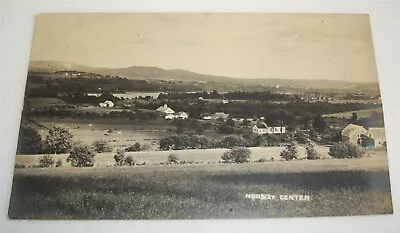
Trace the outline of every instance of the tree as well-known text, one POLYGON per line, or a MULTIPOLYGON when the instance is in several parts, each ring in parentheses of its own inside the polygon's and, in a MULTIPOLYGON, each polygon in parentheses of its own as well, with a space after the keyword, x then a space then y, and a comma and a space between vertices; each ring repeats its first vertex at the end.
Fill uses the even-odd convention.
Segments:
POLYGON ((133 145, 132 145, 125 149, 125 151, 130 152, 135 152, 140 151, 142 150, 141 145, 141 144, 137 142, 138 143, 136 143, 133 145))
POLYGON ((116 163, 116 165, 120 166, 124 165, 126 161, 125 156, 125 152, 122 150, 118 149, 117 152, 117 153, 118 154, 114 155, 114 159, 116 163))
POLYGON ((249 161, 251 152, 248 148, 240 147, 238 148, 234 148, 230 150, 225 152, 221 157, 222 161, 226 163, 244 163, 249 161))
POLYGON ((67 158, 67 162, 71 162, 72 167, 90 167, 94 166, 94 160, 95 154, 94 152, 89 146, 78 143, 71 149, 70 154, 67 158))
POLYGON ((313 127, 316 131, 321 132, 325 129, 326 125, 326 123, 324 119, 321 115, 318 115, 314 117, 313 126, 313 127))
POLYGON ((307 155, 307 159, 309 160, 313 160, 320 159, 320 155, 318 153, 315 149, 315 145, 313 141, 309 139, 307 139, 306 145, 305 147, 307 155))
POLYGON ((167 158, 167 162, 168 164, 175 163, 177 164, 179 161, 178 156, 175 154, 170 154, 167 158))
POLYGON ((37 154, 41 152, 42 150, 42 138, 38 131, 34 128, 30 126, 25 125, 21 125, 20 128, 18 145, 17 150, 17 154, 37 154))
POLYGON ((281 152, 280 156, 287 161, 290 160, 297 159, 298 153, 297 148, 297 144, 295 140, 294 134, 287 134, 288 140, 287 144, 285 145, 285 149, 281 152))
POLYGON ((287 161, 290 160, 297 159, 298 153, 297 149, 297 145, 295 141, 293 141, 285 145, 285 149, 281 152, 280 156, 287 161))
POLYGON ((227 125, 233 127, 235 126, 235 123, 231 117, 229 117, 226 122, 227 125))
POLYGON ((44 145, 45 143, 46 152, 49 153, 55 153, 53 154, 61 153, 65 153, 69 151, 71 149, 72 145, 72 140, 73 136, 69 131, 68 129, 62 127, 58 127, 56 126, 49 130, 49 134, 47 136, 44 145))
POLYGON ((351 118, 350 117, 350 122, 354 122, 358 120, 358 116, 356 112, 353 112, 351 118))
POLYGON ((55 164, 53 157, 47 154, 44 155, 39 158, 39 167, 41 167, 45 168, 53 166, 54 162, 55 164))
POLYGON ((231 126, 224 124, 222 124, 222 125, 218 127, 218 132, 221 134, 233 134, 234 132, 234 128, 231 126))
POLYGON ((107 141, 103 140, 97 140, 99 141, 95 141, 93 144, 94 149, 97 153, 110 152, 114 149, 113 148, 111 145, 109 145, 107 141))
POLYGON ((365 152, 364 151, 362 148, 353 144, 347 142, 345 143, 337 143, 330 147, 329 150, 328 154, 334 158, 359 158, 363 156, 365 152))

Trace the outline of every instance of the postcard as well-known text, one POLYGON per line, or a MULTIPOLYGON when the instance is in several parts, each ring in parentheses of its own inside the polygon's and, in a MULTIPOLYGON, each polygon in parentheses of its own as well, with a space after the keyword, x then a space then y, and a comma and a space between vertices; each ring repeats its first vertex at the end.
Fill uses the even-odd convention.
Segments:
POLYGON ((68 220, 73 219, 238 219, 370 215, 393 214, 383 111, 369 17, 365 14, 234 13, 49 13, 36 15, 35 26, 25 93, 8 215, 10 219, 68 220))

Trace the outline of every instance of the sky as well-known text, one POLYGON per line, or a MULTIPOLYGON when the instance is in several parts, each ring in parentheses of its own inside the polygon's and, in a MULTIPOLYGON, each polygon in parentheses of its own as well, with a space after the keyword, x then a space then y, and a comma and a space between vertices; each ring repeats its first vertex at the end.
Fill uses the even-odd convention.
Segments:
POLYGON ((36 18, 31 56, 32 61, 50 60, 67 62, 98 67, 119 68, 133 66, 149 66, 167 69, 184 69, 199 73, 240 78, 273 78, 296 79, 339 80, 363 82, 377 82, 377 74, 368 15, 318 14, 256 14, 252 13, 220 14, 144 13, 140 14, 126 13, 93 13, 65 14, 40 14, 36 18))

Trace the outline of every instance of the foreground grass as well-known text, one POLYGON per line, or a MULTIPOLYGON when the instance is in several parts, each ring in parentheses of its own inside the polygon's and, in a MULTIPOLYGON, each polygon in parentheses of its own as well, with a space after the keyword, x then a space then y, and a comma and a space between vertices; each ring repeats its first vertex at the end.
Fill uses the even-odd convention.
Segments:
POLYGON ((89 168, 85 169, 63 168, 39 169, 16 169, 8 217, 15 219, 192 219, 215 218, 255 218, 274 217, 356 215, 389 214, 393 212, 392 207, 388 171, 384 169, 359 170, 346 168, 333 170, 315 169, 308 170, 303 168, 298 173, 293 167, 305 165, 301 163, 293 163, 290 169, 279 169, 280 165, 290 163, 223 165, 177 166, 160 166, 113 168, 89 168), (277 195, 294 194, 310 195, 311 201, 250 200, 245 198, 245 193, 261 193, 277 195))

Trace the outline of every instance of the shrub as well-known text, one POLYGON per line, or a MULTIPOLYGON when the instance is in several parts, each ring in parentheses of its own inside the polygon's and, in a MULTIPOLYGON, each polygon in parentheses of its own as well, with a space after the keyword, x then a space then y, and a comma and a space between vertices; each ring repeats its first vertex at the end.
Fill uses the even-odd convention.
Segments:
POLYGON ((88 146, 87 145, 77 144, 71 149, 70 154, 67 159, 67 162, 71 162, 72 167, 90 167, 94 166, 94 160, 95 154, 93 150, 88 146))
POLYGON ((295 141, 294 140, 285 145, 285 149, 281 152, 280 156, 285 160, 287 161, 295 159, 297 159, 298 153, 297 149, 297 145, 295 141))
POLYGON ((141 147, 140 143, 134 143, 136 144, 132 145, 125 149, 126 152, 132 152, 141 151, 141 147))
POLYGON ((144 144, 141 146, 141 150, 144 151, 149 151, 151 148, 152 147, 148 144, 144 144))
POLYGON ((16 164, 15 163, 14 168, 24 168, 27 166, 24 164, 16 164))
POLYGON ((94 150, 98 153, 108 152, 112 152, 113 148, 107 141, 103 140, 98 140, 93 143, 94 150))
POLYGON ((53 157, 47 154, 44 155, 39 158, 39 167, 49 167, 53 166, 54 162, 55 164, 53 157))
POLYGON ((58 159, 55 165, 57 167, 62 167, 63 165, 63 163, 61 159, 58 159))
POLYGON ((307 139, 305 147, 307 156, 308 161, 309 160, 313 160, 320 159, 320 155, 318 153, 315 149, 315 146, 313 142, 309 139, 307 139))
POLYGON ((116 165, 120 166, 124 165, 126 161, 125 157, 125 153, 124 151, 119 149, 118 151, 117 149, 117 153, 118 154, 114 155, 114 159, 116 163, 116 165))
POLYGON ((267 159, 263 158, 259 158, 261 159, 256 160, 256 162, 261 162, 259 163, 267 162, 267 159))
POLYGON ((240 148, 234 148, 224 153, 221 157, 222 161, 226 163, 241 163, 248 162, 251 152, 248 148, 238 147, 240 148))
POLYGON ((176 163, 180 162, 179 161, 179 159, 177 155, 175 154, 170 154, 167 159, 167 164, 176 163))
POLYGON ((337 143, 330 147, 328 154, 334 158, 359 158, 363 156, 364 154, 364 150, 358 146, 355 145, 347 142, 345 143, 341 142, 343 143, 337 143))
POLYGON ((128 166, 132 166, 135 165, 136 161, 131 157, 133 156, 129 156, 125 158, 125 164, 130 165, 128 166))

